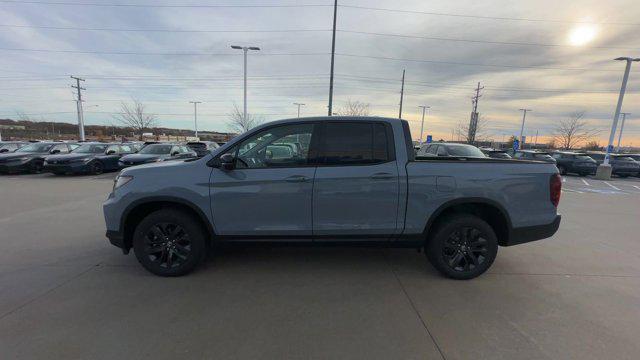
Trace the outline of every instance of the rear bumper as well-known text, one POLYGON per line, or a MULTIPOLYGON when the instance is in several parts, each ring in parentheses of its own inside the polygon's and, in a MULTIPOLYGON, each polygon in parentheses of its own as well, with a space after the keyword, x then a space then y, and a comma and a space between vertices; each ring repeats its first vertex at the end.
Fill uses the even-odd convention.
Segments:
POLYGON ((553 236, 557 231, 560 225, 561 219, 561 215, 557 215, 554 221, 549 224, 517 228, 512 228, 510 231, 508 241, 502 246, 511 246, 525 243, 543 239, 553 236))

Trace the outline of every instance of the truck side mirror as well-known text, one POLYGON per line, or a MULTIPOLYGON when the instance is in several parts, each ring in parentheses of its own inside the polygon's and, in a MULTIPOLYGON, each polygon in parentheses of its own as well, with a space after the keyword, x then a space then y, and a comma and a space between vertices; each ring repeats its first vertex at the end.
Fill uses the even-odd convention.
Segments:
POLYGON ((233 170, 235 167, 235 159, 233 155, 229 153, 227 153, 220 156, 220 162, 222 169, 227 170, 233 170))

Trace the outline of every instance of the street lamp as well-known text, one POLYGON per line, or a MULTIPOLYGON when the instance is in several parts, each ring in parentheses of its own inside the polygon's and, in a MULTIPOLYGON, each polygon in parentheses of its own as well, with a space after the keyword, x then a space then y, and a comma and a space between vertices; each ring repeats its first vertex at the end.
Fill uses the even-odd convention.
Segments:
POLYGON ((620 130, 617 144, 617 148, 616 152, 620 153, 621 140, 625 122, 626 116, 630 114, 631 113, 621 113, 622 117, 623 116, 620 130))
POLYGON ((307 104, 301 103, 292 103, 297 106, 297 116, 299 119, 300 115, 300 110, 301 106, 305 106, 307 104))
POLYGON ((519 142, 520 140, 520 146, 521 146, 523 150, 524 148, 523 133, 524 129, 526 114, 528 112, 533 110, 529 109, 521 108, 520 111, 523 111, 522 125, 521 126, 520 137, 519 142))
POLYGON ((244 56, 244 105, 243 116, 246 123, 247 117, 247 56, 248 50, 260 51, 260 47, 248 47, 244 46, 231 45, 231 48, 234 49, 243 50, 244 56))
POLYGON ((191 101, 188 103, 192 103, 194 106, 194 117, 195 133, 195 137, 198 138, 198 134, 197 119, 197 104, 199 104, 202 102, 200 101, 191 101))
POLYGON ((601 179, 610 179, 611 175, 611 167, 609 163, 610 155, 613 145, 617 124, 621 110, 624 96, 631 67, 632 62, 636 62, 640 61, 640 58, 620 57, 613 60, 620 61, 626 61, 626 65, 621 87, 613 121, 605 157, 603 163, 598 166, 596 178, 601 179))
POLYGON ((422 145, 423 135, 424 122, 426 109, 430 109, 430 106, 418 106, 423 109, 422 114, 421 129, 420 134, 419 145, 422 145))

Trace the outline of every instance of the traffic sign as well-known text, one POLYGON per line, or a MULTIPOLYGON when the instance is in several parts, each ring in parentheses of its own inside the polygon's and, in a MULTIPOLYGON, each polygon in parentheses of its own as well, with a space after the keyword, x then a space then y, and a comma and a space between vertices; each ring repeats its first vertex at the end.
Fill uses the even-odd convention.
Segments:
POLYGON ((432 141, 432 135, 427 135, 426 140, 427 143, 431 143, 432 141))
POLYGON ((519 147, 520 143, 518 139, 514 139, 513 144, 513 149, 514 151, 519 149, 519 147))

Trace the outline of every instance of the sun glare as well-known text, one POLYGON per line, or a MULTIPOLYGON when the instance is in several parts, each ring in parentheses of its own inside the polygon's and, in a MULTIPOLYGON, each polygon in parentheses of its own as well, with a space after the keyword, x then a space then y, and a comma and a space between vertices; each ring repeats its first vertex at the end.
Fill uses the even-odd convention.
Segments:
POLYGON ((592 25, 580 25, 572 30, 569 36, 569 41, 571 45, 576 46, 581 46, 586 44, 592 41, 596 37, 597 31, 596 26, 592 25))

